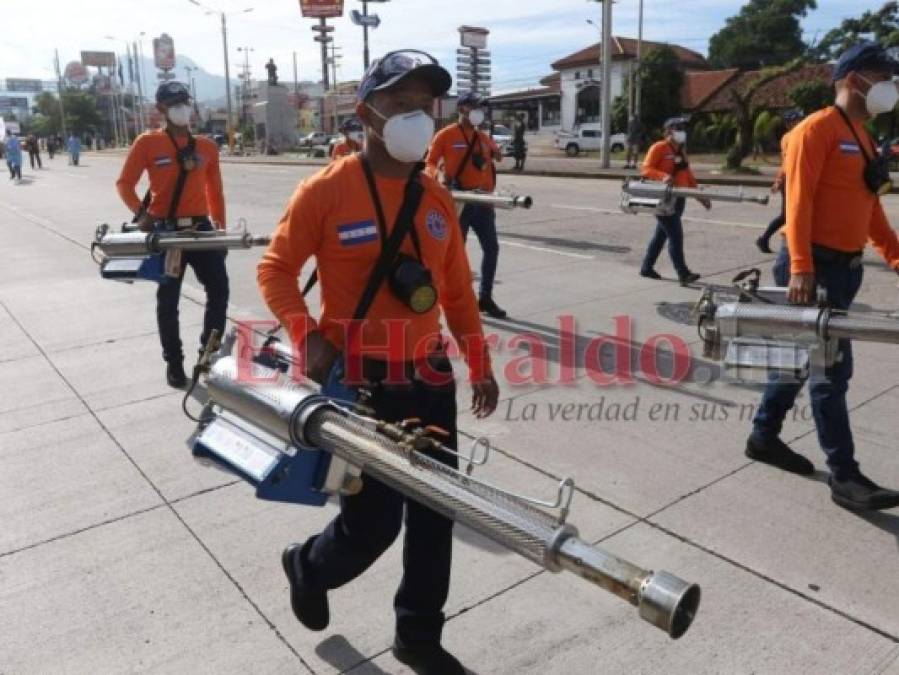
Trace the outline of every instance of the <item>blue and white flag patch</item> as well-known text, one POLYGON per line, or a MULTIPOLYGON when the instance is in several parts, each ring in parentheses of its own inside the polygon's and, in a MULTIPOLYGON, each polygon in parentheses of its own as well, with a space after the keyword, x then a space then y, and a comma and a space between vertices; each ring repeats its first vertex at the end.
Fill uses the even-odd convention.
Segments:
POLYGON ((378 240, 378 231, 373 219, 361 222, 342 225, 338 226, 337 230, 339 240, 342 246, 350 246, 362 244, 378 240))
POLYGON ((454 143, 452 146, 453 149, 463 149, 463 150, 468 148, 468 144, 466 143, 454 143))
POLYGON ((843 154, 860 154, 860 149, 857 143, 850 141, 841 141, 839 144, 840 149, 843 154))
POLYGON ((164 156, 157 156, 154 160, 154 164, 157 166, 167 166, 171 164, 173 160, 170 156, 162 155, 164 156))

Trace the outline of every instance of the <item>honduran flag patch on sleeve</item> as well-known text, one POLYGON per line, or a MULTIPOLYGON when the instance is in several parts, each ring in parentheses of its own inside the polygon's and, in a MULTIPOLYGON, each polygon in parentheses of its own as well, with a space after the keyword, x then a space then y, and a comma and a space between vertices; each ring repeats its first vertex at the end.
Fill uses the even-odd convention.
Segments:
POLYGON ((843 154, 860 154, 860 149, 858 144, 852 141, 841 141, 839 145, 840 149, 843 154))
POLYGON ((347 224, 338 226, 337 230, 339 240, 342 246, 350 246, 362 244, 378 240, 378 231, 373 219, 360 222, 347 224))

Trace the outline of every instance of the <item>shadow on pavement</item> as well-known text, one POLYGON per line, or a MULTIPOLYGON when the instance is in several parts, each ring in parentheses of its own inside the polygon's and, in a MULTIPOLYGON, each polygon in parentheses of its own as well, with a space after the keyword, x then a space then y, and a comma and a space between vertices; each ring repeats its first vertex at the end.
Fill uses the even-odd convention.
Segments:
POLYGON ((351 669, 353 673, 361 675, 389 675, 370 661, 354 647, 350 643, 343 635, 333 635, 324 640, 315 647, 315 651, 318 656, 340 672, 345 672, 351 669))

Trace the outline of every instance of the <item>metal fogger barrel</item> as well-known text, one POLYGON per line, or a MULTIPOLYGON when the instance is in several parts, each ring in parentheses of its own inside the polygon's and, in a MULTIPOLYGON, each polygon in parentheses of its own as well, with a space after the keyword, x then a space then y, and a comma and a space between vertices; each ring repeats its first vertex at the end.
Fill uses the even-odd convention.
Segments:
POLYGON ((838 339, 845 338, 863 341, 899 344, 899 319, 885 315, 837 311, 825 306, 800 306, 786 304, 787 288, 771 287, 742 295, 740 301, 718 303, 715 291, 708 288, 697 307, 698 324, 706 356, 724 361, 725 366, 748 374, 752 371, 784 371, 805 376, 811 366, 831 366, 839 356, 838 339))
POLYGON ((510 194, 481 192, 477 191, 465 191, 455 190, 451 193, 454 201, 458 204, 480 204, 508 210, 519 208, 530 209, 533 204, 533 199, 529 196, 510 194))
MULTIPOLYGON (((422 447, 436 448, 437 441, 429 440, 421 429, 379 421, 332 400, 276 371, 253 364, 255 378, 265 378, 266 382, 244 382, 238 376, 239 362, 232 356, 220 356, 212 366, 207 379, 208 401, 193 452, 229 470, 261 488, 268 484, 278 484, 296 474, 291 463, 301 463, 304 456, 322 450, 354 471, 341 475, 333 466, 319 478, 339 491, 353 492, 368 475, 551 571, 569 570, 636 606, 640 617, 677 639, 684 634, 694 619, 700 600, 700 588, 667 572, 651 572, 579 539, 576 528, 564 522, 574 485, 570 478, 562 482, 555 504, 542 503, 501 489, 469 475, 473 460, 474 447, 467 471, 457 471, 421 452, 422 447), (558 517, 537 506, 562 508, 558 517)), ((315 473, 303 468, 298 472, 315 473)))
MULTIPOLYGON (((121 232, 111 232, 109 226, 104 224, 98 227, 91 248, 91 256, 100 267, 101 277, 128 283, 138 280, 160 281, 163 277, 163 256, 168 252, 249 249, 256 246, 266 246, 272 239, 268 236, 255 236, 246 232, 202 231, 192 230, 143 232, 132 226, 124 225, 121 232)), ((172 253, 175 257, 181 253, 172 253)))
POLYGON ((629 214, 650 213, 661 216, 668 216, 674 213, 676 199, 693 197, 726 202, 748 202, 766 205, 769 201, 768 193, 754 194, 747 194, 741 185, 736 192, 725 192, 704 187, 694 188, 680 188, 661 182, 627 178, 623 183, 621 198, 621 210, 629 214))

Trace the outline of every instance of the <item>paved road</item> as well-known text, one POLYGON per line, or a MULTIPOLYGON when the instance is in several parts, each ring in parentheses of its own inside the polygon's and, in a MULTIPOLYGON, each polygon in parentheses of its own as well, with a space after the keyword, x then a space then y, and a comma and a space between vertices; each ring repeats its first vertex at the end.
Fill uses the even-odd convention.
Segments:
MULTIPOLYGON (((579 486, 571 518, 585 537, 643 566, 670 571, 703 584, 703 607, 692 631, 676 643, 638 620, 633 609, 576 578, 544 572, 459 527, 445 642, 476 673, 899 673, 898 514, 857 517, 830 504, 823 470, 811 481, 782 474, 745 460, 741 448, 756 390, 716 380, 716 366, 701 359, 687 313, 699 290, 679 288, 666 258, 658 265, 668 282, 648 282, 636 273, 652 222, 618 213, 616 185, 592 180, 505 177, 502 186, 535 196, 533 211, 499 213, 502 250, 497 298, 511 312, 509 321, 486 321, 501 345, 496 358, 503 375, 503 400, 496 416, 483 422, 461 415, 465 435, 488 434, 499 449, 484 477, 547 498, 559 477, 574 475, 579 486), (558 386, 563 347, 556 331, 560 315, 576 320, 578 348, 609 335, 607 356, 632 365, 633 384, 598 387, 579 370, 575 385, 558 386), (666 333, 688 342, 696 357, 690 376, 676 387, 656 384, 638 356, 654 357, 663 376, 672 359, 654 337, 666 333), (527 381, 532 368, 545 366, 548 385, 527 381)), ((328 631, 311 635, 293 620, 278 562, 281 547, 322 527, 335 509, 302 509, 256 501, 247 485, 191 461, 184 443, 192 427, 163 381, 154 326, 152 288, 101 282, 86 251, 94 226, 124 216, 112 187, 119 159, 88 155, 79 169, 56 160, 21 186, 0 182, 0 249, 5 271, 0 300, 0 523, 0 673, 117 672, 405 673, 390 655, 392 594, 398 578, 400 548, 394 547, 361 579, 332 595, 333 622, 328 631)), ((859 345, 851 399, 861 462, 872 477, 899 485, 896 451, 899 360, 890 346, 859 345)), ((688 263, 712 282, 724 283, 743 267, 770 264, 751 244, 776 207, 690 205, 687 222, 688 263)), ((312 170, 306 167, 225 165, 230 222, 243 218, 253 232, 272 228, 296 182, 312 170)), ((268 318, 254 287, 256 251, 231 254, 232 319, 268 318)), ((893 312, 899 304, 895 276, 870 256, 860 306, 893 312)), ((824 469, 804 399, 784 435, 824 469)), ((198 333, 202 294, 190 283, 181 309, 186 339, 198 333)), ((899 201, 890 197, 887 209, 899 223, 899 201)))

